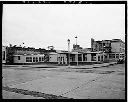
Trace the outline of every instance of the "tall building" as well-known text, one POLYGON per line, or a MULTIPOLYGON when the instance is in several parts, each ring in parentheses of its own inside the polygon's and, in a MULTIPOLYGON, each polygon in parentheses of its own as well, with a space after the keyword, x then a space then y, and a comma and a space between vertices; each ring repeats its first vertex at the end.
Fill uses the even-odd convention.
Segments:
POLYGON ((120 39, 105 40, 100 41, 96 41, 93 39, 91 39, 91 45, 92 51, 103 51, 109 53, 115 52, 114 53, 116 52, 119 53, 125 52, 125 43, 120 39))
POLYGON ((92 37, 91 42, 91 47, 93 52, 98 51, 102 51, 108 54, 109 54, 109 58, 111 59, 112 57, 112 59, 125 58, 125 42, 124 42, 120 39, 105 40, 99 41, 95 41, 92 37))
POLYGON ((93 52, 96 51, 105 51, 103 52, 110 53, 111 51, 111 40, 108 40, 96 41, 92 38, 91 39, 91 47, 93 52))

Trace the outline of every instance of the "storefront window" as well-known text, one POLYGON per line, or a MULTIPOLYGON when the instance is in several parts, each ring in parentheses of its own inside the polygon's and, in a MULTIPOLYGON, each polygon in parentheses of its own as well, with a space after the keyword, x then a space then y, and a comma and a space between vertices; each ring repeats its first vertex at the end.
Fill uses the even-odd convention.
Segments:
POLYGON ((29 62, 29 57, 26 57, 26 62, 29 62))
POLYGON ((100 61, 100 56, 98 56, 98 61, 100 61))
POLYGON ((32 57, 26 57, 26 62, 32 62, 32 57))
POLYGON ((35 62, 35 57, 33 57, 33 62, 35 62))
POLYGON ((91 59, 92 61, 96 61, 96 54, 91 54, 91 59))
POLYGON ((83 57, 83 61, 87 61, 87 54, 84 54, 83 57))
POLYGON ((101 57, 101 61, 103 61, 103 54, 101 57))
POLYGON ((20 56, 18 56, 18 60, 20 60, 20 56))
POLYGON ((109 54, 109 58, 112 58, 112 56, 113 55, 109 54))
POLYGON ((119 54, 116 54, 116 58, 119 58, 119 54))
POLYGON ((41 61, 41 57, 39 57, 39 63, 41 61))
POLYGON ((42 61, 44 61, 44 57, 42 57, 42 61))
POLYGON ((32 57, 29 57, 30 62, 32 62, 32 57))

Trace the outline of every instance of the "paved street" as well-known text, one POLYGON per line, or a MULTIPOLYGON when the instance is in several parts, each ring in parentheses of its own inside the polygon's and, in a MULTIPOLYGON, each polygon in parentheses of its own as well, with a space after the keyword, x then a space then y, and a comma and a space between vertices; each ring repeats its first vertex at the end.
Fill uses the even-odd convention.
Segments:
POLYGON ((79 68, 80 69, 75 68, 61 67, 60 65, 60 68, 56 67, 44 68, 38 67, 33 67, 33 68, 25 66, 26 67, 18 66, 3 66, 2 69, 2 74, 3 78, 2 83, 3 89, 2 93, 4 99, 66 99, 70 98, 77 99, 125 99, 125 65, 123 64, 116 64, 118 65, 113 65, 105 67, 95 68, 85 68, 87 69, 79 68))

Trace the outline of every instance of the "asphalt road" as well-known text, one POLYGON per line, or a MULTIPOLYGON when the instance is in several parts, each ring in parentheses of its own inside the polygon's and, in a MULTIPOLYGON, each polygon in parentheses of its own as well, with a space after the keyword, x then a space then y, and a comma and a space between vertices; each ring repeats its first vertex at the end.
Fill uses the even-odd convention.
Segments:
POLYGON ((2 67, 2 78, 3 76, 2 83, 2 93, 3 99, 66 99, 70 98, 77 99, 125 99, 125 65, 123 64, 112 65, 114 66, 89 69, 79 69, 63 68, 65 67, 59 68, 26 68, 28 67, 22 68, 13 66, 9 67, 2 67))

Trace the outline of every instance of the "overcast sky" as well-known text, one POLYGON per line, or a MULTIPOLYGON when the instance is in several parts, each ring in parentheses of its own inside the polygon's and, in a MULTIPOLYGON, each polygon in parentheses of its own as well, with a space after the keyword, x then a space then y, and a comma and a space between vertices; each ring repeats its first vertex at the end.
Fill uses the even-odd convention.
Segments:
POLYGON ((58 50, 67 50, 68 48, 67 39, 70 39, 71 42, 70 45, 71 50, 73 45, 74 44, 76 43, 75 36, 78 36, 78 41, 77 39, 79 45, 84 48, 91 47, 91 38, 94 38, 95 40, 116 39, 120 39, 124 40, 125 38, 125 5, 123 4, 4 4, 3 12, 2 33, 2 44, 5 45, 10 45, 8 44, 16 45, 14 44, 19 45, 23 43, 24 42, 27 47, 43 48, 47 48, 47 47, 52 45, 58 50))

